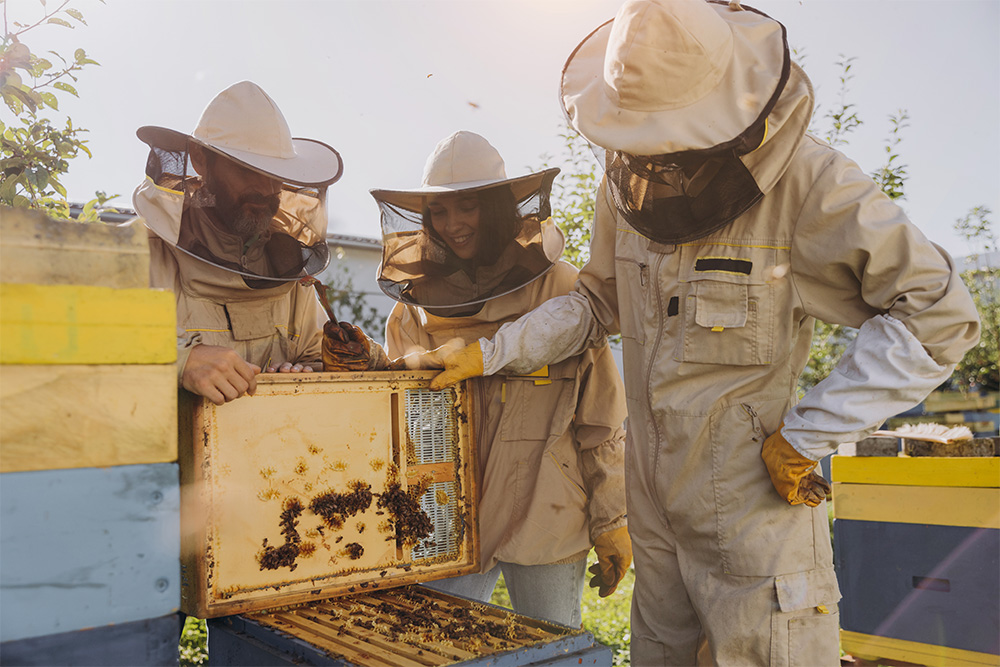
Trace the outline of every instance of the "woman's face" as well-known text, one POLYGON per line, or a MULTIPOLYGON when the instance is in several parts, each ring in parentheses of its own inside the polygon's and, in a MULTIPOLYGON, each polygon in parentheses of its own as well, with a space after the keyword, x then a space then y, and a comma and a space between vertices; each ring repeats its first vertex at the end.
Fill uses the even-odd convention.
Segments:
POLYGON ((476 256, 479 245, 480 204, 476 195, 452 195, 435 196, 429 201, 428 208, 433 229, 447 244, 454 254, 465 261, 476 256))

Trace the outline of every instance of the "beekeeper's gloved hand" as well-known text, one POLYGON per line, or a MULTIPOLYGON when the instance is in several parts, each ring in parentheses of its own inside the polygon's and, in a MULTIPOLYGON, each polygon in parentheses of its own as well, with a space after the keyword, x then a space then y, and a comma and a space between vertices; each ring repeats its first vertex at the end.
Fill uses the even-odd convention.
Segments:
POLYGON ((594 547, 599 561, 590 567, 589 571, 594 575, 589 584, 591 588, 598 588, 599 597, 606 597, 613 593, 624 576, 632 561, 632 549, 627 527, 623 526, 598 535, 595 539, 594 547))
POLYGON ((773 485, 781 497, 792 505, 805 504, 811 507, 816 507, 831 493, 831 488, 827 480, 812 471, 819 463, 800 455, 784 437, 779 427, 763 444, 761 456, 765 463, 773 485))
POLYGON ((389 367, 389 360, 382 347, 373 341, 358 327, 347 322, 337 322, 330 320, 324 326, 324 333, 322 349, 323 370, 329 372, 384 370, 389 367))
POLYGON ((481 376, 484 369, 482 353, 479 341, 478 340, 455 352, 444 356, 443 360, 445 370, 433 378, 430 384, 431 390, 440 390, 467 378, 481 376))

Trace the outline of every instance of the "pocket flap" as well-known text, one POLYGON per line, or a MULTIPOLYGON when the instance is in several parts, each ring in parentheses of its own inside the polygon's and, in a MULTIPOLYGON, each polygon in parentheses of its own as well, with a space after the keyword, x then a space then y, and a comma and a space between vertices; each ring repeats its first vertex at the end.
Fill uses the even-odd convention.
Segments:
POLYGON ((711 329, 716 327, 729 328, 738 328, 746 325, 748 308, 748 291, 747 286, 721 283, 712 283, 705 281, 697 285, 695 316, 695 322, 700 326, 711 329))
POLYGON ((839 602, 841 596, 834 568, 819 569, 783 575, 775 577, 775 585, 779 606, 782 612, 791 612, 824 605, 831 605, 839 602))
POLYGON ((275 300, 261 301, 233 302, 224 306, 227 314, 234 339, 242 341, 250 340, 272 336, 276 331, 276 322, 283 321, 276 318, 280 315, 281 305, 275 300))

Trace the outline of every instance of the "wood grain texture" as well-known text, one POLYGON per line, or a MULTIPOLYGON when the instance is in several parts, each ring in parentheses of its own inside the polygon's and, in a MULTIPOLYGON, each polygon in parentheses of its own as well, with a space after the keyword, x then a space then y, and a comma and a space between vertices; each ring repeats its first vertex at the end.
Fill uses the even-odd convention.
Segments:
POLYGON ((63 468, 79 468, 169 462, 177 459, 177 374, 174 364, 160 365, 86 365, 58 366, 12 365, 0 366, 0 473, 63 468))
POLYGON ((99 223, 82 223, 75 221, 51 219, 39 211, 0 207, 0 283, 15 283, 95 285, 116 288, 146 288, 149 284, 148 232, 138 219, 121 224, 99 223))

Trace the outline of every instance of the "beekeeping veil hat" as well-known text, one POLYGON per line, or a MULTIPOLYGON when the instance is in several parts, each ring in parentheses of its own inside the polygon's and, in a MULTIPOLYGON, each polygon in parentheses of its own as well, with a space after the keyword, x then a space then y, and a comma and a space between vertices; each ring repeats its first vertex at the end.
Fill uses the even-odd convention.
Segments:
POLYGON ((734 2, 687 0, 626 0, 613 20, 598 27, 571 53, 562 75, 561 100, 570 123, 599 150, 614 203, 628 223, 647 237, 669 244, 709 235, 751 207, 763 193, 742 159, 768 140, 768 118, 788 80, 790 61, 783 25, 758 11, 734 2))
POLYGON ((262 288, 276 285, 275 281, 291 281, 322 271, 330 260, 326 240, 327 216, 325 202, 327 186, 340 179, 343 164, 337 151, 320 141, 292 137, 285 118, 273 100, 256 84, 245 80, 223 90, 206 106, 194 131, 190 134, 155 126, 140 127, 136 135, 150 147, 145 182, 137 188, 133 198, 137 209, 153 232, 168 243, 215 266, 241 274, 248 286, 262 288), (226 188, 213 179, 214 167, 222 159, 237 165, 248 181, 262 174, 273 183, 270 197, 258 196, 259 221, 253 234, 233 223, 242 200, 230 201, 224 206, 226 188), (207 173, 196 174, 190 159, 194 150, 206 155, 207 173))
POLYGON ((425 307, 440 315, 470 314, 478 311, 484 302, 520 288, 546 273, 562 254, 565 238, 550 218, 550 191, 559 169, 553 168, 508 179, 500 153, 482 135, 460 130, 439 142, 425 164, 421 186, 405 190, 372 189, 371 193, 380 207, 383 244, 383 255, 377 283, 387 295, 400 302, 425 307), (427 206, 432 199, 450 196, 475 197, 479 204, 478 250, 472 259, 460 259, 432 227, 427 206))

